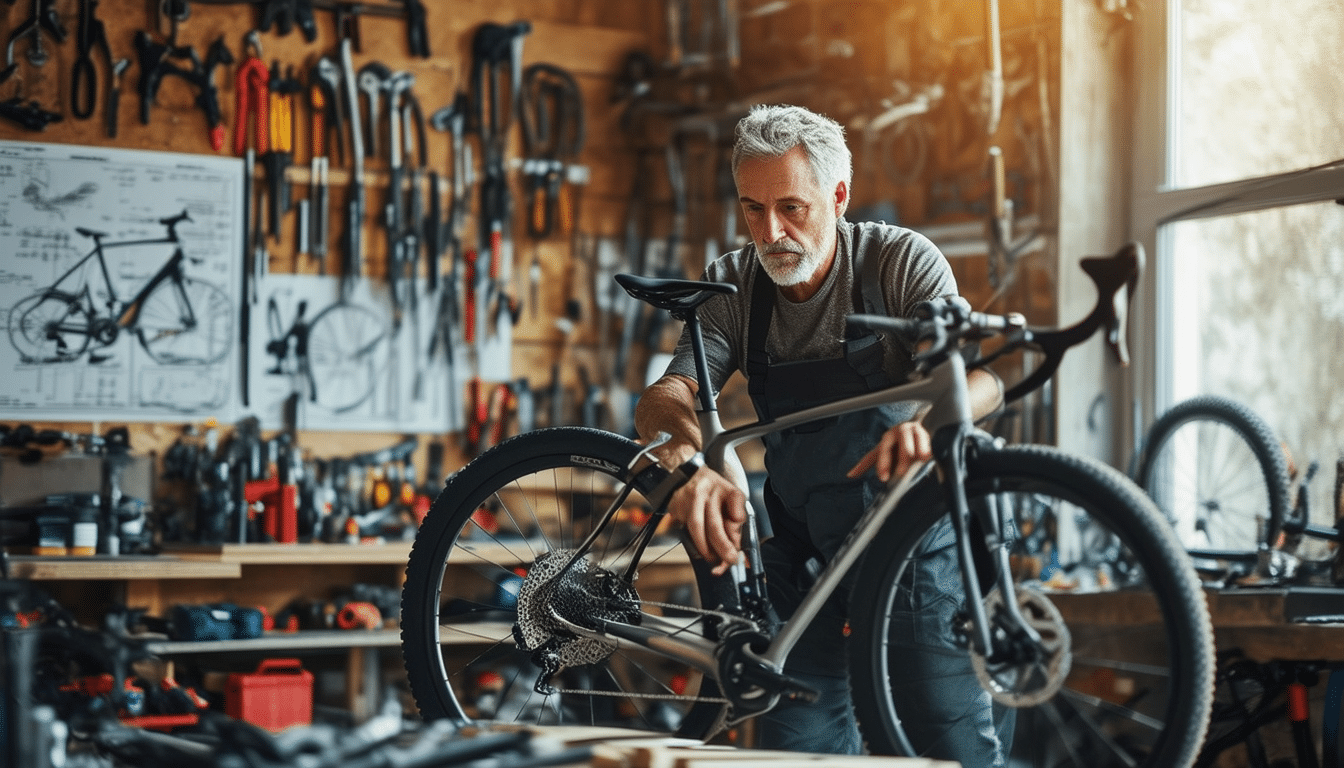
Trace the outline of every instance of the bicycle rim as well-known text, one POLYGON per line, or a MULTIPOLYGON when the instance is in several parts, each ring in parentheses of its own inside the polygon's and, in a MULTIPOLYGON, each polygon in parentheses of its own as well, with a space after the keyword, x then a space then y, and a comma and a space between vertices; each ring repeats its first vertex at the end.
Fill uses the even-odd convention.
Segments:
POLYGON ((179 284, 167 279, 145 297, 136 318, 135 326, 142 346, 154 361, 166 365, 212 364, 221 361, 229 352, 233 340, 232 311, 227 295, 214 285, 184 277, 179 284))
POLYGON ((348 412, 366 402, 375 389, 376 373, 375 358, 385 331, 381 319, 369 309, 351 304, 335 304, 321 311, 308 327, 304 350, 307 359, 304 369, 309 381, 311 402, 336 413, 348 412))
POLYGON ((47 363, 73 360, 83 353, 90 343, 91 317, 77 296, 60 291, 47 291, 24 298, 11 308, 8 325, 11 342, 25 363, 47 363))
MULTIPOLYGON (((1200 584, 1171 531, 1148 500, 1123 475, 1093 461, 1036 447, 986 452, 970 460, 967 491, 973 510, 997 503, 1011 522, 1004 531, 1017 601, 1049 651, 1019 664, 978 661, 965 641, 965 601, 940 488, 931 481, 915 491, 875 540, 857 578, 850 610, 854 628, 851 677, 860 724, 873 752, 962 760, 967 765, 988 763, 982 744, 987 722, 1002 728, 1007 764, 1015 766, 1134 766, 1182 768, 1193 762, 1207 725, 1214 673, 1212 631, 1200 584)), ((985 596, 991 617, 1003 599, 993 590, 985 596)))
MULTIPOLYGON (((722 705, 701 699, 717 697, 715 685, 678 664, 642 650, 621 648, 593 663, 571 664, 550 681, 560 692, 547 695, 533 690, 541 671, 530 652, 519 650, 513 630, 519 616, 519 594, 528 595, 526 575, 547 554, 569 550, 585 538, 610 503, 625 466, 639 450, 635 443, 613 434, 575 426, 535 431, 514 437, 482 455, 448 480, 418 532, 410 557, 402 602, 403 655, 413 695, 424 719, 482 720, 599 725, 671 732, 702 739, 718 726, 722 705)), ((640 599, 694 606, 695 590, 688 584, 689 562, 677 538, 660 532, 645 551, 637 583, 640 599)), ((635 523, 648 510, 641 494, 635 491, 618 516, 617 524, 597 538, 590 560, 613 567, 627 558, 635 523)), ((633 484, 646 491, 654 479, 646 472, 633 484)), ((688 631, 704 632, 703 622, 688 620, 688 631)), ((644 603, 643 611, 657 613, 662 609, 644 603)))
POLYGON ((1289 506, 1289 485, 1285 457, 1269 426, 1245 405, 1221 397, 1207 396, 1184 401, 1163 415, 1152 427, 1135 478, 1177 529, 1179 539, 1193 556, 1252 560, 1260 546, 1274 544, 1289 506))

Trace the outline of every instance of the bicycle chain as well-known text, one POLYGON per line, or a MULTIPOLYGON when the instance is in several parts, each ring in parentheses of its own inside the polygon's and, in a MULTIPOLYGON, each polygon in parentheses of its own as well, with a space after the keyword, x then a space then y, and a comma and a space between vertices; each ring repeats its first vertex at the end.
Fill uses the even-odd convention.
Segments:
MULTIPOLYGON (((557 694, 587 695, 672 701, 689 701, 727 705, 732 703, 725 697, 706 697, 689 695, 623 692, 583 689, 567 689, 556 689, 557 694)), ((703 617, 716 616, 727 622, 747 622, 755 625, 747 619, 727 612, 697 608, 685 605, 646 600, 640 599, 640 606, 650 606, 673 609, 699 615, 703 617)))

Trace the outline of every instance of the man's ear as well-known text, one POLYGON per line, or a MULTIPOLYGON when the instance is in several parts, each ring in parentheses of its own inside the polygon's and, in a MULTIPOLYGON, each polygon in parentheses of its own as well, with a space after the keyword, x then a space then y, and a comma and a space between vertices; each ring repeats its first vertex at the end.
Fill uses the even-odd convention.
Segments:
POLYGON ((835 195, 836 217, 837 219, 842 217, 847 209, 849 200, 848 187, 847 182, 843 181, 836 182, 835 195))

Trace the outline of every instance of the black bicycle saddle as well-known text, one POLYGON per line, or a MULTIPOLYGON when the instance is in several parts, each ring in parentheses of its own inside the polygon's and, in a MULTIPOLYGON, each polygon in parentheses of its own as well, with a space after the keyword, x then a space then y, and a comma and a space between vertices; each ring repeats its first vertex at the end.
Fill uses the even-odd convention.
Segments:
POLYGON ((655 307, 678 314, 691 311, 717 294, 732 294, 737 292, 737 286, 731 284, 673 278, 653 278, 624 273, 613 275, 617 283, 630 295, 655 307))

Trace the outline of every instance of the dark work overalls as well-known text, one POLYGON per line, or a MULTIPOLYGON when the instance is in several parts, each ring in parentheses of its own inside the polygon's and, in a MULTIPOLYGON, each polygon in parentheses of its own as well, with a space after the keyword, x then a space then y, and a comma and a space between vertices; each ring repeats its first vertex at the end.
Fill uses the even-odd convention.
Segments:
MULTIPOLYGON (((810 587, 823 562, 831 558, 881 486, 872 472, 857 481, 844 476, 888 429, 911 415, 909 406, 891 405, 826 419, 767 436, 765 462, 768 475, 764 496, 774 536, 762 545, 771 601, 781 617, 787 620, 810 587)), ((857 754, 862 750, 850 700, 845 630, 852 570, 792 651, 786 664, 786 672, 822 693, 812 705, 785 701, 758 720, 762 748, 857 754)), ((775 301, 776 287, 757 266, 749 316, 747 359, 748 390, 759 418, 776 418, 803 408, 894 385, 882 366, 884 353, 879 335, 863 329, 844 340, 842 356, 830 359, 775 362, 765 349, 775 301)), ((968 723, 952 749, 969 765, 994 765, 994 725, 989 715, 988 697, 969 673, 969 661, 962 650, 943 657, 940 648, 929 661, 940 669, 943 690, 919 694, 937 696, 959 711, 980 706, 986 713, 980 724, 968 723)), ((886 315, 875 254, 864 265, 861 256, 854 257, 853 311, 886 315)), ((948 548, 949 561, 936 556, 928 563, 937 579, 925 579, 926 594, 915 594, 915 603, 955 601, 960 589, 955 557, 948 548), (944 569, 950 569, 952 584, 938 584, 947 580, 944 569)), ((918 646, 920 624, 931 617, 912 615, 911 633, 918 646)), ((947 709, 931 701, 931 712, 947 709)))

